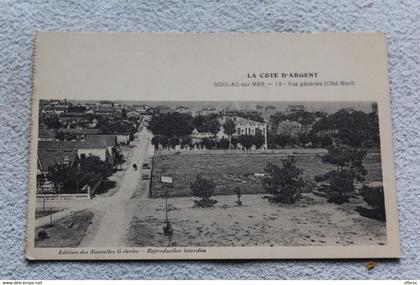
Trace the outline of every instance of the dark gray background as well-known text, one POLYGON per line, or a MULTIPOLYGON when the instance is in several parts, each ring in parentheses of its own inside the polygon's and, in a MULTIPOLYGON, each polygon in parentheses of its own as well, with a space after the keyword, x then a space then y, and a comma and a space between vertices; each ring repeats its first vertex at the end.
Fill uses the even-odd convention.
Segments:
POLYGON ((132 279, 173 278, 263 278, 271 279, 296 278, 310 279, 328 278, 341 279, 381 278, 420 279, 419 239, 420 169, 419 66, 420 48, 419 23, 420 1, 371 1, 367 0, 329 1, 259 1, 232 0, 228 1, 186 1, 182 0, 166 1, 35 1, 16 1, 0 0, 0 198, 0 279, 101 278, 128 278, 132 279), (335 31, 339 32, 380 31, 388 33, 389 61, 397 181, 401 231, 402 257, 400 261, 380 261, 376 269, 368 272, 365 260, 347 261, 279 261, 195 262, 26 262, 24 258, 24 245, 26 218, 26 196, 27 170, 30 135, 31 77, 32 43, 35 31, 105 31, 166 32, 175 31, 198 32, 290 32, 335 31))

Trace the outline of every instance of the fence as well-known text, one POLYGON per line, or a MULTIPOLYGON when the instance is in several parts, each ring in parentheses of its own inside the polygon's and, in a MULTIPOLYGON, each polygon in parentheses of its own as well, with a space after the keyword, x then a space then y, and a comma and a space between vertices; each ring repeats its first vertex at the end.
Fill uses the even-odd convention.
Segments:
POLYGON ((248 150, 250 151, 242 150, 219 150, 197 149, 191 149, 193 150, 185 149, 180 149, 176 150, 170 149, 166 149, 164 150, 160 150, 156 152, 161 155, 174 154, 186 155, 189 154, 204 154, 215 155, 219 154, 226 155, 240 155, 247 154, 245 155, 260 154, 262 155, 267 154, 279 154, 289 155, 312 154, 326 154, 328 151, 325 149, 279 149, 257 150, 248 150))
POLYGON ((79 193, 75 194, 36 194, 36 198, 37 202, 48 201, 57 201, 76 200, 86 200, 91 199, 89 193, 79 193))

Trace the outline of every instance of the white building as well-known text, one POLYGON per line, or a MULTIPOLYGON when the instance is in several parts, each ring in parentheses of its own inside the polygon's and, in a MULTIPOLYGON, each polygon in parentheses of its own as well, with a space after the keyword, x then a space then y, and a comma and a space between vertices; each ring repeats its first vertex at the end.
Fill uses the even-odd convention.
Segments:
POLYGON ((190 108, 182 106, 179 106, 176 108, 176 112, 186 114, 190 114, 191 112, 190 108))
POLYGON ((264 142, 263 149, 267 149, 267 124, 265 123, 251 120, 236 116, 230 117, 225 115, 220 122, 222 127, 221 128, 217 135, 218 139, 222 139, 227 138, 227 134, 223 131, 223 125, 227 119, 231 119, 235 125, 235 132, 231 135, 234 137, 242 135, 262 135, 264 138, 264 142))

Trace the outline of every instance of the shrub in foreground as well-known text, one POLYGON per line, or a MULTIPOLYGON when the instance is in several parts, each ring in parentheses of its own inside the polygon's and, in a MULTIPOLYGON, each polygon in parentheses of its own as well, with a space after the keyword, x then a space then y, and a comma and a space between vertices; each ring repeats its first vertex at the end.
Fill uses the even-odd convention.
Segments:
POLYGON ((209 198, 214 195, 214 191, 216 186, 214 182, 211 178, 207 178, 201 175, 197 175, 195 179, 190 185, 192 196, 202 198, 199 200, 195 200, 194 202, 197 207, 207 208, 212 206, 217 203, 217 201, 213 199, 209 198))
POLYGON ((303 178, 301 176, 303 170, 297 167, 295 158, 292 156, 288 156, 287 158, 282 160, 282 168, 272 163, 268 163, 265 168, 265 175, 262 179, 262 183, 264 188, 268 193, 272 195, 268 200, 274 203, 280 203, 291 204, 295 203, 298 199, 302 197, 301 192, 305 185, 303 178))
POLYGON ((385 206, 384 195, 383 187, 371 187, 364 185, 359 191, 359 193, 370 207, 370 209, 361 207, 355 208, 360 214, 362 216, 375 219, 382 221, 386 220, 385 206))

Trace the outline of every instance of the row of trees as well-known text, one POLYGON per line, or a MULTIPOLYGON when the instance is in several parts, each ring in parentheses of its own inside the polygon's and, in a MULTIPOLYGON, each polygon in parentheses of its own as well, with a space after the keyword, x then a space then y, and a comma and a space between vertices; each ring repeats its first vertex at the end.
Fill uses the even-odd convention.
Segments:
POLYGON ((270 149, 289 148, 295 148, 299 147, 306 148, 326 148, 330 147, 333 143, 333 139, 329 136, 320 136, 313 133, 308 133, 310 134, 303 133, 296 135, 278 134, 274 134, 269 131, 267 141, 268 139, 268 146, 270 149))
POLYGON ((360 111, 349 111, 342 109, 330 115, 322 112, 298 112, 289 114, 277 113, 273 114, 270 118, 271 122, 271 129, 268 135, 269 148, 297 147, 319 147, 324 148, 330 146, 335 142, 356 148, 365 147, 379 147, 379 123, 377 113, 367 113, 360 111), (296 122, 301 125, 301 129, 288 132, 282 129, 284 121, 296 122))
POLYGON ((243 135, 236 137, 231 137, 235 132, 235 124, 231 119, 227 119, 223 125, 224 132, 229 138, 217 140, 212 138, 204 138, 199 141, 193 142, 191 138, 192 131, 195 129, 200 132, 205 133, 211 133, 214 137, 222 127, 217 116, 218 115, 209 115, 192 117, 191 115, 174 112, 163 114, 153 116, 148 127, 154 135, 152 139, 152 143, 157 150, 159 145, 166 149, 170 149, 180 145, 183 148, 205 147, 207 149, 225 149, 238 148, 239 144, 244 148, 250 150, 254 145, 257 149, 262 147, 265 141, 264 137, 260 134, 254 135, 243 135))
POLYGON ((194 129, 198 129, 196 130, 203 133, 211 133, 215 135, 220 129, 220 124, 217 115, 212 115, 212 114, 204 116, 197 116, 193 117, 189 114, 185 114, 176 112, 168 113, 154 115, 152 118, 148 127, 148 128, 154 135, 158 135, 165 136, 169 138, 176 137, 180 138, 187 135, 191 135, 194 129))
POLYGON ((376 113, 370 113, 368 114, 364 112, 358 111, 349 112, 343 109, 316 122, 312 127, 312 132, 317 133, 327 130, 336 130, 337 132, 336 137, 341 143, 355 148, 364 147, 379 147, 379 121, 376 113))
POLYGON ((210 138, 204 138, 197 142, 193 143, 191 137, 187 135, 180 137, 172 136, 174 137, 168 137, 164 135, 158 135, 153 137, 151 142, 157 150, 161 145, 165 149, 175 149, 176 146, 180 146, 183 148, 194 148, 194 147, 210 149, 220 149, 224 150, 231 149, 238 149, 240 145, 247 150, 250 150, 254 145, 257 149, 262 147, 265 141, 264 136, 260 135, 242 135, 237 137, 233 137, 229 139, 223 139, 217 140, 210 138))

